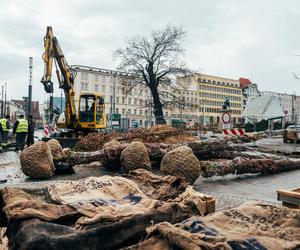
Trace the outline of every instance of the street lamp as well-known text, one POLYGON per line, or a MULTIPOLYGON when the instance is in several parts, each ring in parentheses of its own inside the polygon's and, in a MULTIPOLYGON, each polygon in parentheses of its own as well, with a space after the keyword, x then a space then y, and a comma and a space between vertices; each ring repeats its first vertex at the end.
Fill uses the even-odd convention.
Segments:
POLYGON ((27 112, 27 116, 31 114, 32 98, 32 75, 33 61, 33 57, 29 57, 29 79, 28 96, 28 103, 27 112))

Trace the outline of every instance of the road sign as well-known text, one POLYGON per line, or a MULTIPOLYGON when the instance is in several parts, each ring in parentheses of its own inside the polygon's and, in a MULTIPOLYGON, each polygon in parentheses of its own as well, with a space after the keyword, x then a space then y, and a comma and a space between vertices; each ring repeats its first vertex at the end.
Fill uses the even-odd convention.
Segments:
POLYGON ((230 123, 227 124, 223 123, 223 129, 230 129, 230 123))
POLYGON ((230 117, 231 119, 230 114, 229 112, 224 112, 222 115, 222 120, 223 124, 230 124, 230 117))

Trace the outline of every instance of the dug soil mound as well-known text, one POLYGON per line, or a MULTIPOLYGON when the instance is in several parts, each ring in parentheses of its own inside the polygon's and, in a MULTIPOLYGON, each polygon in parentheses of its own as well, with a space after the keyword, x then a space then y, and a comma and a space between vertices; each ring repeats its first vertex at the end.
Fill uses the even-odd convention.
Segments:
POLYGON ((98 133, 90 133, 78 142, 74 148, 75 151, 95 151, 101 149, 104 143, 105 143, 104 140, 103 135, 98 133))
POLYGON ((124 142, 130 143, 134 141, 137 141, 145 143, 165 143, 170 144, 186 142, 192 142, 197 141, 197 138, 190 134, 185 132, 179 132, 177 129, 167 125, 154 125, 149 129, 145 128, 133 129, 129 129, 128 132, 120 132, 98 133, 91 133, 86 136, 77 143, 73 150, 79 152, 90 152, 100 150, 103 148, 104 144, 113 140, 115 141, 124 142))
POLYGON ((176 133, 178 132, 177 128, 171 127, 173 126, 165 125, 153 125, 149 130, 149 132, 153 134, 170 133, 176 133))
POLYGON ((41 141, 41 142, 36 143, 22 151, 20 157, 21 169, 24 174, 32 178, 48 178, 54 175, 54 168, 53 159, 50 148, 46 142, 41 141))

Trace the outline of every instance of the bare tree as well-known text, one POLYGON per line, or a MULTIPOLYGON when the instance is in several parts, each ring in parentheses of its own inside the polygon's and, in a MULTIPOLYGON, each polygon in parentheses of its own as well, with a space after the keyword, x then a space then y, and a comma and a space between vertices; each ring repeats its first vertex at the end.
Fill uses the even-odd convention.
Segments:
POLYGON ((183 50, 181 44, 185 34, 181 27, 168 25, 162 30, 152 32, 150 37, 134 37, 127 40, 127 47, 124 49, 119 49, 115 52, 115 56, 119 61, 119 68, 132 73, 137 74, 142 81, 138 81, 137 84, 143 84, 150 88, 153 99, 154 113, 157 124, 165 124, 166 122, 163 115, 163 104, 160 98, 160 93, 158 88, 161 84, 161 89, 164 89, 164 85, 170 85, 171 82, 168 77, 181 74, 185 75, 190 72, 185 65, 180 59, 183 53, 183 50))

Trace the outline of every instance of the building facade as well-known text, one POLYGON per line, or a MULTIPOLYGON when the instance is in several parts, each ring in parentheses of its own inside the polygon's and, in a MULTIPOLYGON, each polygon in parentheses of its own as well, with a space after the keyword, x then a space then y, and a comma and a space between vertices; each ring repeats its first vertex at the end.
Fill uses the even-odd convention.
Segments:
MULTIPOLYGON (((229 98, 231 105, 233 124, 239 123, 242 114, 243 104, 243 96, 239 80, 220 77, 202 74, 195 74, 187 79, 177 78, 175 83, 163 84, 159 91, 164 110, 164 118, 168 124, 172 124, 177 121, 184 121, 189 127, 196 123, 217 124, 220 120, 220 112, 225 98, 229 98)), ((142 127, 146 127, 154 123, 153 106, 152 96, 148 87, 141 84, 137 84, 137 77, 127 73, 116 71, 78 65, 71 66, 78 72, 74 84, 76 106, 78 106, 79 93, 97 93, 102 95, 105 100, 105 114, 111 114, 116 113, 121 115, 122 119, 128 120, 131 128, 135 123, 142 127)))
MULTIPOLYGON (((78 65, 74 65, 73 67, 77 72, 77 76, 74 83, 75 98, 76 106, 78 106, 79 93, 95 93, 100 94, 104 97, 105 103, 105 114, 120 114, 122 119, 127 120, 130 128, 137 125, 140 127, 149 127, 155 120, 153 113, 153 103, 152 96, 148 87, 138 83, 139 79, 135 76, 127 73, 122 72, 78 65)), ((171 87, 167 87, 161 94, 160 92, 163 102, 167 98, 171 98, 171 87)), ((167 108, 164 111, 164 117, 169 124, 171 121, 171 110, 167 108)), ((168 106, 167 101, 165 106, 168 106)))
POLYGON ((289 122, 294 122, 299 124, 300 120, 300 96, 283 93, 280 93, 268 91, 262 91, 261 94, 263 96, 273 96, 277 98, 282 108, 285 115, 285 120, 289 122))
POLYGON ((261 95, 260 91, 258 89, 258 85, 254 83, 251 83, 251 84, 243 88, 242 87, 243 95, 243 109, 245 110, 246 107, 249 102, 250 101, 255 99, 261 95))
MULTIPOLYGON (((42 122, 42 118, 39 111, 39 101, 32 101, 31 106, 31 114, 36 123, 40 123, 42 122)), ((21 107, 27 114, 28 102, 28 98, 26 97, 24 97, 23 100, 12 100, 10 101, 21 107)))
POLYGON ((239 80, 237 80, 221 77, 209 75, 201 74, 197 74, 194 80, 197 84, 198 88, 199 110, 199 116, 203 123, 208 124, 219 124, 220 120, 220 114, 224 100, 225 98, 229 98, 230 104, 232 121, 234 125, 241 122, 243 106, 243 96, 239 80))
POLYGON ((57 109, 58 111, 59 109, 59 113, 60 113, 64 112, 65 108, 65 97, 61 97, 63 96, 59 97, 53 97, 53 107, 57 109))
POLYGON ((23 107, 23 106, 18 103, 13 101, 9 101, 7 104, 7 108, 6 113, 7 114, 10 116, 11 121, 16 121, 19 115, 25 115, 26 113, 26 112, 23 107))

